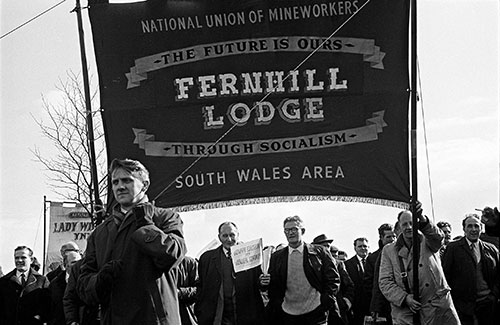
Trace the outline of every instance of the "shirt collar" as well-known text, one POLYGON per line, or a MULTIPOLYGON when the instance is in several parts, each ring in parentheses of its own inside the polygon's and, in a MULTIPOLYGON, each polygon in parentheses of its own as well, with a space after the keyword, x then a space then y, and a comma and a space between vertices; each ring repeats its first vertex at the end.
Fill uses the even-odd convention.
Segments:
MULTIPOLYGON (((113 209, 115 209, 113 210, 120 213, 124 216, 128 214, 133 208, 127 211, 123 209, 122 208, 120 204, 116 204, 113 209)), ((144 195, 144 196, 140 201, 136 203, 136 206, 142 203, 150 202, 149 201, 149 199, 147 195, 144 195)))
MULTIPOLYGON (((362 260, 363 258, 362 258, 358 255, 356 253, 356 256, 359 262, 362 263, 362 260)), ((364 259, 365 259, 366 262, 366 256, 364 259)))
POLYGON ((288 246, 288 252, 289 256, 294 250, 296 250, 300 253, 303 254, 304 246, 304 244, 300 245, 300 246, 296 248, 291 248, 293 247, 288 246))
POLYGON ((21 279, 19 278, 21 278, 21 274, 24 274, 27 280, 29 273, 29 271, 24 272, 20 272, 20 271, 16 269, 16 274, 17 278, 21 279))
POLYGON ((471 244, 475 244, 475 247, 478 247, 479 240, 475 242, 471 242, 466 236, 465 238, 467 243, 470 248, 471 244))

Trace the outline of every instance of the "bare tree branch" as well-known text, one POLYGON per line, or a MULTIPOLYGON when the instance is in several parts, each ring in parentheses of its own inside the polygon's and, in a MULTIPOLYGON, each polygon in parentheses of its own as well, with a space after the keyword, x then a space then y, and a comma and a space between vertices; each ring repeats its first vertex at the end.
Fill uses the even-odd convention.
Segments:
MULTIPOLYGON (((49 185, 54 193, 66 200, 74 200, 85 206, 92 202, 92 189, 95 184, 92 184, 89 145, 87 136, 85 100, 79 74, 69 71, 64 80, 60 78, 56 88, 61 95, 60 101, 50 101, 42 94, 42 108, 46 116, 46 120, 33 118, 40 129, 42 136, 48 140, 56 150, 56 154, 51 156, 36 147, 30 149, 35 161, 39 162, 44 168, 49 185)), ((99 181, 97 185, 101 197, 105 197, 107 193, 107 181, 106 156, 103 127, 101 118, 98 113, 97 88, 91 94, 92 105, 94 109, 92 113, 94 128, 94 143, 96 150, 96 158, 99 181)))

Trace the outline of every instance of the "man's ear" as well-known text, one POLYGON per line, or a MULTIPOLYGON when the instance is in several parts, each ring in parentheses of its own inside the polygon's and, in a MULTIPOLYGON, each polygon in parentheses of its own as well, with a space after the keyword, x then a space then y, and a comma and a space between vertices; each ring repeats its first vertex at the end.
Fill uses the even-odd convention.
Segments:
POLYGON ((145 192, 148 190, 150 184, 149 181, 143 181, 143 186, 142 191, 145 192))
POLYGON ((302 236, 305 232, 305 228, 301 228, 301 230, 302 236))

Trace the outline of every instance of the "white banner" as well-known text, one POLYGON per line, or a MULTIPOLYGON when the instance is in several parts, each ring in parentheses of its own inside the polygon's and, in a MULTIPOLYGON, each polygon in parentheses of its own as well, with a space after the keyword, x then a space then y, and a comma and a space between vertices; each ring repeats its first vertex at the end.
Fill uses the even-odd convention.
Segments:
POLYGON ((234 268, 235 272, 247 270, 262 264, 262 238, 257 239, 249 242, 239 244, 231 247, 231 254, 234 268))
POLYGON ((87 238, 94 229, 92 221, 84 207, 76 203, 50 202, 50 218, 48 226, 48 242, 45 269, 47 270, 51 263, 56 262, 62 262, 62 258, 60 253, 60 249, 63 244, 71 241, 76 242, 82 252, 86 250, 87 238))
POLYGON ((273 246, 269 246, 264 249, 263 250, 263 262, 261 266, 263 273, 263 274, 267 274, 268 272, 270 260, 272 253, 274 253, 275 249, 273 246))

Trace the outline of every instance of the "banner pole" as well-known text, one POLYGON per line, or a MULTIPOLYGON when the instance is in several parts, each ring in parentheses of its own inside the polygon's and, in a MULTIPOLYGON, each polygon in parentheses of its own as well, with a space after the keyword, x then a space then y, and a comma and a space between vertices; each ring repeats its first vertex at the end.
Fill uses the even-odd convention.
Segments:
POLYGON ((43 262, 42 269, 42 274, 45 275, 46 271, 46 264, 48 256, 47 255, 47 247, 46 249, 47 241, 47 218, 46 213, 47 209, 46 205, 47 201, 46 200, 46 196, 44 195, 43 209, 44 211, 43 215, 44 219, 43 242, 43 259, 42 264, 43 262))
MULTIPOLYGON (((97 173, 96 158, 94 142, 94 131, 91 104, 89 80, 85 48, 84 33, 82 20, 80 0, 76 0, 76 6, 73 10, 77 13, 77 18, 79 37, 80 50, 82 66, 82 73, 84 90, 86 111, 87 138, 89 147, 89 155, 91 178, 90 205, 90 211, 94 212, 94 204, 98 204, 102 205, 99 195, 99 183, 97 173), (94 198, 91 196, 93 191, 94 198)), ((91 212, 91 218, 94 219, 94 218, 91 212)))
MULTIPOLYGON (((411 205, 413 229, 413 298, 418 301, 420 301, 419 289, 419 274, 418 269, 420 254, 420 247, 418 237, 418 228, 419 228, 417 215, 415 207, 418 200, 417 158, 417 72, 417 0, 411 0, 411 83, 410 88, 411 86, 411 180, 412 188, 411 205)), ((420 324, 420 317, 419 312, 413 314, 413 322, 415 325, 420 324)))

